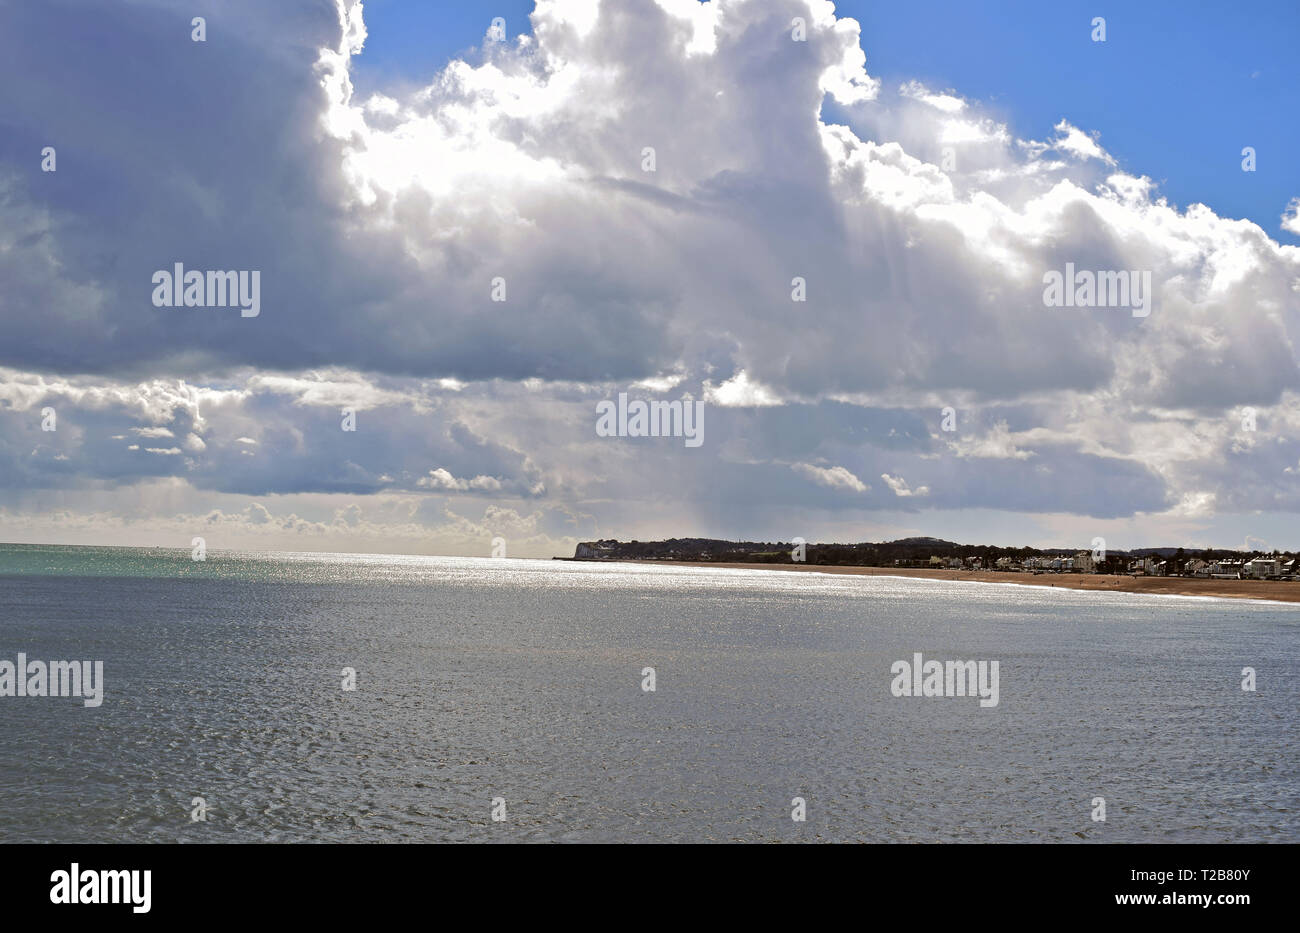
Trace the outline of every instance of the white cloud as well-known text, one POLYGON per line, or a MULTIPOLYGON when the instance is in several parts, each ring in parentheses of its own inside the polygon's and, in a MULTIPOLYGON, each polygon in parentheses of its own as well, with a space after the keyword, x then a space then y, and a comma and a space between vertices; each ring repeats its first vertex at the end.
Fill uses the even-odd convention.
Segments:
POLYGON ((867 492, 870 488, 845 467, 839 466, 828 468, 822 468, 811 464, 799 463, 791 466, 795 470, 803 474, 818 484, 834 489, 842 489, 859 493, 867 492))
POLYGON ((669 392, 687 378, 685 373, 668 373, 640 380, 631 384, 635 387, 647 389, 654 392, 669 392))
POLYGON ((897 477, 886 474, 881 474, 881 478, 898 497, 913 497, 911 496, 923 497, 929 495, 929 488, 926 486, 920 486, 914 490, 910 489, 902 477, 897 477))
POLYGON ((1098 144, 1096 140, 1062 118, 1054 127, 1058 135, 1051 143, 1052 148, 1068 153, 1080 159, 1095 159, 1112 166, 1116 164, 1114 159, 1098 144))
POLYGON ((1281 228, 1286 231, 1300 236, 1300 197, 1295 197, 1289 203, 1281 218, 1281 228))
POLYGON ((910 81, 903 84, 900 88, 900 92, 905 96, 922 102, 936 109, 948 114, 957 114, 966 109, 966 102, 959 97, 950 94, 934 93, 917 81, 910 81))
POLYGON ((998 421, 986 434, 977 437, 957 438, 948 442, 957 456, 964 458, 980 458, 1025 460, 1034 455, 1032 451, 1024 450, 1017 447, 1005 421, 998 421))
POLYGON ((460 491, 478 490, 485 491, 499 491, 502 487, 502 483, 497 479, 491 476, 479 475, 468 480, 458 479, 442 467, 428 472, 427 476, 418 480, 416 485, 421 488, 460 491))
MULTIPOLYGON (((1106 516, 1223 510, 1297 510, 1298 367, 1300 250, 1279 244, 1256 224, 1166 202, 1155 184, 1165 165, 1118 166, 1090 129, 1061 118, 1049 140, 1021 140, 979 100, 909 82, 886 94, 865 69, 871 39, 822 0, 811 4, 808 43, 789 42, 787 5, 776 0, 538 5, 533 34, 466 54, 420 86, 358 93, 350 73, 367 37, 360 4, 347 0, 325 16, 260 4, 246 41, 233 50, 208 119, 229 129, 220 148, 145 116, 184 104, 172 91, 215 79, 190 53, 148 47, 178 79, 125 93, 114 69, 60 41, 29 52, 14 46, 0 69, 10 85, 48 62, 84 93, 73 101, 44 86, 6 116, 19 136, 38 137, 55 114, 67 143, 121 167, 119 197, 43 197, 30 159, 0 165, 0 272, 8 311, 1 320, 0 495, 26 502, 40 489, 102 488, 109 499, 166 479, 199 496, 409 494, 421 502, 471 490, 530 515, 532 498, 579 506, 613 534, 658 512, 646 502, 679 502, 684 523, 704 509, 720 529, 845 500, 862 509, 920 507, 1106 516), (263 315, 248 322, 140 307, 141 279, 179 253, 225 261, 266 269, 263 315), (689 394, 713 404, 705 446, 687 454, 595 439, 588 401, 632 388, 689 394), (1156 309, 1145 321, 1099 310, 1046 311, 1041 275, 1066 263, 1152 271, 1156 309), (966 428, 954 438, 936 431, 934 412, 957 403, 966 428), (1258 409, 1262 431, 1248 440, 1236 426, 1241 405, 1258 409), (852 485, 883 470, 891 495, 852 485), (45 405, 59 410, 59 431, 37 432, 45 405), (134 438, 178 438, 142 458, 134 438), (790 302, 791 277, 807 278, 808 302, 790 302), (357 432, 339 430, 343 407, 359 411, 357 432), (494 276, 509 283, 508 301, 490 301, 494 276), (642 171, 643 147, 656 147, 657 171, 642 171), (930 483, 911 491, 902 474, 930 483)), ((148 7, 128 6, 117 62, 137 53, 129 37, 148 34, 148 7)), ((334 525, 339 503, 291 521, 334 525)), ((222 503, 223 514, 244 515, 244 501, 222 503)), ((1281 227, 1298 233, 1294 200, 1281 227)), ((60 185, 91 184, 61 169, 60 185)), ((49 35, 67 33, 51 13, 49 35)))
POLYGON ((704 385, 705 399, 709 403, 725 407, 759 407, 780 405, 781 401, 772 390, 751 379, 744 370, 740 370, 734 376, 715 387, 707 380, 704 385))

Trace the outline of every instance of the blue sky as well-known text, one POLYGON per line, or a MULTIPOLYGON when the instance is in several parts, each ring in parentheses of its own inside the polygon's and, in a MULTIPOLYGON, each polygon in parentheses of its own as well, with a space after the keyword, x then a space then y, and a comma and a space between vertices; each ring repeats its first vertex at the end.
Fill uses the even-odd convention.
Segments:
MULTIPOLYGON (((849 0, 835 4, 837 13, 861 22, 868 71, 890 83, 915 79, 984 104, 1022 138, 1045 138, 1062 117, 1099 138, 1125 169, 1150 176, 1174 204, 1205 203, 1221 215, 1252 219, 1281 242, 1300 243, 1300 237, 1279 228, 1279 217, 1300 183, 1300 54, 1300 3, 1283 1, 1249 3, 1159 0, 1124 3, 1018 0, 981 3, 917 1, 890 3, 849 0), (1257 171, 1241 172, 1241 149, 1249 145, 1257 150, 1257 171), (1106 43, 1092 42, 1092 19, 1106 17, 1106 43)), ((491 3, 412 3, 407 0, 371 0, 364 5, 370 36, 355 71, 359 89, 378 89, 395 83, 429 81, 450 59, 473 51, 494 16, 505 17, 509 36, 530 32, 531 0, 495 0, 491 3)))

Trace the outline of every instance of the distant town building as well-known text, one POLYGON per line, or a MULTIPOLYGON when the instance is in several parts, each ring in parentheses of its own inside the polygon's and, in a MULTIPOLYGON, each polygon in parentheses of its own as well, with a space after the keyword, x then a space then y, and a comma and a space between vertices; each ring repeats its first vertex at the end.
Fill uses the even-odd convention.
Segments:
POLYGON ((1240 579, 1245 561, 1238 559, 1221 559, 1211 562, 1209 569, 1209 576, 1217 578, 1240 579))
POLYGON ((1282 561, 1276 558, 1258 557, 1244 563, 1241 573, 1243 578, 1266 579, 1276 579, 1282 575, 1282 561))
POLYGON ((1156 569, 1164 565, 1156 561, 1154 557, 1148 556, 1130 561, 1128 568, 1129 574, 1156 575, 1164 571, 1156 569))

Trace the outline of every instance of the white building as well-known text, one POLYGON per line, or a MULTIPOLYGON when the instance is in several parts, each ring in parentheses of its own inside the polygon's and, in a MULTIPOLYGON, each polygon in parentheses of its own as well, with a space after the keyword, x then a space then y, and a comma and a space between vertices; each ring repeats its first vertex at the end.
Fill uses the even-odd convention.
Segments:
POLYGON ((1260 557, 1245 562, 1241 571, 1243 578, 1267 579, 1281 576, 1282 572, 1280 559, 1260 557))

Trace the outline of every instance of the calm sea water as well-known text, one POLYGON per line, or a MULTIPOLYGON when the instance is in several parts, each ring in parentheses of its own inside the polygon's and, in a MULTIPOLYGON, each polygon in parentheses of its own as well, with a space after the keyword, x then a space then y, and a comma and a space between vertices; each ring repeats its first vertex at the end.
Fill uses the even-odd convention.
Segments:
POLYGON ((0 697, 0 841, 328 841, 1123 841, 1300 841, 1299 608, 1243 601, 1168 598, 878 577, 510 560, 213 552, 196 564, 186 551, 0 545, 0 658, 102 659, 106 684, 103 706, 89 710, 76 698, 0 697), (1001 703, 985 710, 972 698, 895 698, 889 666, 918 652, 935 659, 998 659, 1001 703), (1241 690, 1242 667, 1257 669, 1258 691, 1241 690), (206 799, 208 821, 190 821, 193 797, 206 799), (807 821, 790 820, 793 797, 807 800, 807 821), (505 798, 505 822, 491 821, 492 798, 505 798), (342 690, 342 668, 357 670, 357 690, 342 690), (644 667, 656 669, 656 691, 641 690, 644 667), (1098 795, 1106 799, 1107 822, 1090 819, 1098 795))

